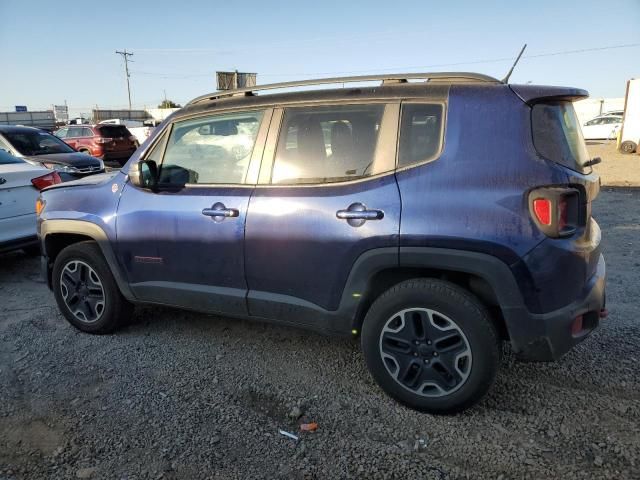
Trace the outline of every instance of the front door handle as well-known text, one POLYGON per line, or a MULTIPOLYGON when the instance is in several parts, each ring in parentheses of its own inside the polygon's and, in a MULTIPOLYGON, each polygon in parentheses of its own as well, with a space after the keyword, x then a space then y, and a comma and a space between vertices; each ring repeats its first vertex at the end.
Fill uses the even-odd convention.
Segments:
POLYGON ((380 220, 384 217, 384 213, 382 210, 372 209, 368 209, 363 203, 352 203, 346 210, 338 210, 336 213, 336 218, 346 220, 348 224, 354 227, 358 227, 364 224, 368 220, 380 220))
POLYGON ((212 217, 214 221, 222 221, 226 217, 239 217, 239 209, 227 208, 222 202, 217 202, 210 208, 206 208, 201 211, 203 215, 212 217))

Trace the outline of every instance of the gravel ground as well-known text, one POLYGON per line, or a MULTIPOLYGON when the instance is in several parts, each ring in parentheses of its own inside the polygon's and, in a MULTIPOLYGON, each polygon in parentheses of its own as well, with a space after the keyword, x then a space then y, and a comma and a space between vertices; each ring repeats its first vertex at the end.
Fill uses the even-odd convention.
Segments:
POLYGON ((640 228, 638 212, 640 190, 604 189, 594 208, 603 230, 609 271, 608 304, 610 315, 600 329, 556 364, 519 364, 507 353, 495 386, 480 405, 458 416, 433 416, 408 410, 387 398, 368 376, 357 343, 281 327, 158 308, 140 308, 133 323, 113 336, 94 336, 78 333, 59 316, 52 295, 39 279, 39 261, 16 252, 0 257, 0 479, 45 478, 190 479, 275 478, 489 478, 640 479, 640 380, 636 371, 640 358, 640 327, 638 323, 640 228), (316 433, 303 433, 298 443, 279 434, 278 429, 295 432, 301 420, 318 421, 316 433))

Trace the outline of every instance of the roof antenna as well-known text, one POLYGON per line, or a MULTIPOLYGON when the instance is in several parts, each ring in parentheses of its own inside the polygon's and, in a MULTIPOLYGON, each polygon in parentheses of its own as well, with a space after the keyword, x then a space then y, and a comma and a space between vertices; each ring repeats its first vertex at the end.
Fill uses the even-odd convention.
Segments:
POLYGON ((527 46, 527 44, 524 44, 520 52, 514 62, 511 68, 507 74, 501 81, 503 84, 507 84, 510 77, 515 67, 519 61, 523 53, 527 46))

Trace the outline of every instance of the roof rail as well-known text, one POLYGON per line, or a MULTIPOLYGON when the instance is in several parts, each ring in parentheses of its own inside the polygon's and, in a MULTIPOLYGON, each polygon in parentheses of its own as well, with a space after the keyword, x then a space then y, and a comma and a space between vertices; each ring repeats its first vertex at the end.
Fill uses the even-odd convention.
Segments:
POLYGON ((268 84, 230 90, 218 91, 200 96, 190 101, 187 105, 195 104, 204 101, 236 96, 249 96, 258 91, 281 89, 299 87, 329 84, 350 83, 376 81, 381 81, 383 85, 397 83, 405 83, 409 80, 424 80, 427 82, 434 80, 453 81, 457 80, 496 83, 501 83, 498 79, 482 74, 466 72, 435 72, 433 73, 416 73, 394 74, 371 75, 344 77, 335 77, 268 84))

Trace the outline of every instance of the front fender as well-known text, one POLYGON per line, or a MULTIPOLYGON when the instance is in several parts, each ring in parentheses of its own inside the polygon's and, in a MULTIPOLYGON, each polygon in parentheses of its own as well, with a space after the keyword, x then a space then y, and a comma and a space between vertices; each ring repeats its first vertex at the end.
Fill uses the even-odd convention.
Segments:
POLYGON ((126 299, 130 301, 135 301, 135 297, 131 290, 124 274, 118 262, 111 243, 105 231, 99 226, 93 223, 81 220, 61 219, 49 219, 47 220, 42 220, 39 225, 39 236, 41 241, 43 256, 43 269, 46 269, 46 278, 49 282, 52 265, 48 259, 47 244, 47 237, 51 235, 60 234, 66 234, 77 235, 90 238, 97 243, 108 265, 121 292, 126 299))

